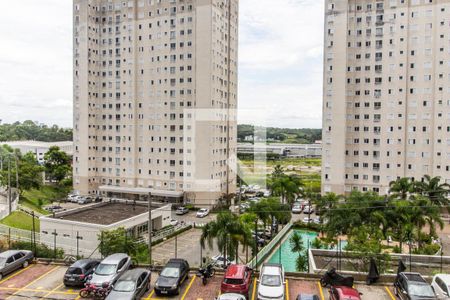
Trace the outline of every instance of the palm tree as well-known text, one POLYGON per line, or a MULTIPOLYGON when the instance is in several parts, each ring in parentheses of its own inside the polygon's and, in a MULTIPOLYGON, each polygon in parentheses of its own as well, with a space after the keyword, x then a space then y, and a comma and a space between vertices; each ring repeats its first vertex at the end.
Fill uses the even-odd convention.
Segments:
POLYGON ((415 182, 415 191, 420 194, 429 198, 430 202, 434 205, 442 207, 443 206, 448 206, 450 202, 446 195, 450 192, 450 185, 446 183, 440 183, 442 177, 436 176, 438 177, 432 177, 428 175, 425 175, 422 182, 415 182))
POLYGON ((300 195, 301 191, 300 187, 303 185, 300 178, 295 175, 281 175, 276 177, 272 178, 270 185, 272 192, 273 196, 280 196, 283 203, 292 203, 298 195, 300 195))
POLYGON ((404 177, 405 178, 400 178, 396 180, 389 183, 390 191, 392 197, 403 200, 407 200, 409 196, 413 191, 414 193, 414 184, 411 180, 410 178, 404 177))
MULTIPOLYGON (((307 267, 308 261, 306 257, 306 255, 302 255, 302 253, 305 249, 304 245, 303 244, 303 240, 301 236, 296 232, 295 232, 289 240, 291 248, 291 252, 298 253, 298 256, 296 260, 296 267, 297 271, 304 271, 307 267)), ((281 251, 281 249, 278 250, 281 251)))
POLYGON ((251 244, 252 239, 251 234, 248 228, 241 220, 238 216, 228 211, 218 213, 216 220, 208 223, 203 227, 200 242, 202 248, 205 249, 205 242, 208 243, 209 248, 213 248, 213 241, 215 240, 218 248, 222 252, 224 257, 237 258, 238 255, 237 250, 240 243, 243 246, 251 244))

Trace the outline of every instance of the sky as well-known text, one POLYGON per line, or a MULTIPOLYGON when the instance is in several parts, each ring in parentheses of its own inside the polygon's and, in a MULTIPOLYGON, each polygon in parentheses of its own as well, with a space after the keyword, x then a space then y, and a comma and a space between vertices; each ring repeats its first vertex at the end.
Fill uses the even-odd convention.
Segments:
MULTIPOLYGON (((239 123, 292 128, 320 128, 322 104, 323 1, 317 0, 240 0, 239 71, 239 123)), ((5 123, 30 119, 41 123, 52 124, 68 127, 72 127, 72 0, 22 0, 9 2, 0 11, 0 120, 5 123)))

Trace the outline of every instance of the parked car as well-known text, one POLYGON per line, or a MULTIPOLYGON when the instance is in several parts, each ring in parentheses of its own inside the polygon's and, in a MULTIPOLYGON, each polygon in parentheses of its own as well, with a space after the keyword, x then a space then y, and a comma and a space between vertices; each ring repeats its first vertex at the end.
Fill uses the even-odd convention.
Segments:
POLYGON ((51 205, 44 208, 44 209, 50 212, 56 212, 54 213, 66 210, 61 206, 59 205, 51 205))
POLYGON ((313 206, 311 206, 307 205, 306 207, 305 205, 303 212, 306 214, 310 214, 314 213, 314 209, 313 206))
POLYGON ((330 300, 361 300, 360 294, 356 289, 345 286, 331 286, 329 292, 330 296, 330 300))
POLYGON ((82 198, 78 200, 78 204, 86 204, 91 203, 93 202, 93 198, 89 196, 85 197, 82 197, 82 198))
POLYGON ((417 273, 407 272, 402 272, 398 274, 398 275, 394 283, 394 292, 397 297, 401 299, 415 300, 430 299, 438 299, 430 285, 426 281, 421 274, 417 273))
POLYGON ((282 265, 278 264, 264 263, 261 268, 260 275, 258 282, 258 300, 285 300, 285 284, 284 269, 282 265))
POLYGON ((232 293, 224 293, 226 294, 222 294, 215 300, 246 300, 246 297, 240 294, 232 293))
POLYGON ((312 223, 313 222, 313 218, 309 217, 304 217, 302 221, 305 223, 312 223))
POLYGON ((88 281, 98 287, 102 287, 104 283, 110 285, 114 284, 117 279, 130 268, 131 264, 131 258, 127 254, 121 253, 117 253, 109 256, 102 260, 100 264, 96 267, 94 273, 90 277, 88 281))
POLYGON ((188 277, 189 272, 190 268, 188 262, 183 259, 170 259, 166 265, 161 272, 155 284, 154 290, 156 295, 163 295, 172 294, 179 295, 181 290, 181 285, 188 277))
POLYGON ((196 216, 196 217, 201 218, 206 217, 209 213, 209 209, 205 208, 201 208, 201 209, 197 211, 196 216))
POLYGON ((65 286, 84 286, 89 277, 94 271, 100 262, 101 261, 89 259, 83 259, 77 261, 70 266, 67 270, 63 278, 63 282, 65 286))
POLYGON ((70 202, 77 203, 79 203, 77 202, 85 197, 81 196, 77 195, 78 196, 75 196, 71 198, 70 197, 70 202))
POLYGON ((299 294, 298 296, 297 294, 296 300, 320 300, 319 296, 318 295, 308 294, 299 294))
POLYGON ((214 266, 217 267, 221 268, 225 268, 231 264, 231 261, 227 258, 226 258, 222 255, 219 254, 211 258, 212 261, 214 266))
POLYGON ((245 265, 232 264, 228 266, 228 267, 225 273, 223 281, 221 284, 221 293, 236 293, 241 294, 248 297, 251 283, 252 283, 252 269, 245 265))
POLYGON ((178 207, 176 211, 176 215, 183 215, 188 213, 189 211, 189 209, 183 206, 179 207, 178 207))
POLYGON ((448 274, 437 274, 433 277, 432 281, 431 286, 436 295, 438 299, 449 299, 450 297, 450 275, 448 274))
POLYGON ((300 214, 302 211, 302 206, 299 204, 294 204, 292 208, 292 213, 295 214, 300 214))
POLYGON ((27 250, 7 250, 7 251, 0 253, 0 280, 4 276, 22 267, 25 268, 32 262, 34 256, 32 252, 27 250))
POLYGON ((144 296, 146 292, 150 290, 150 284, 151 272, 148 270, 140 268, 137 269, 129 270, 124 273, 120 277, 113 286, 111 291, 106 298, 106 300, 135 300, 140 299, 144 296))
POLYGON ((313 220, 314 223, 319 224, 321 223, 321 218, 319 217, 315 217, 313 220))
POLYGON ((170 225, 175 226, 177 226, 179 222, 177 221, 179 220, 171 219, 170 224, 170 225))
POLYGON ((103 201, 103 197, 99 196, 96 196, 94 200, 96 202, 102 202, 103 201))

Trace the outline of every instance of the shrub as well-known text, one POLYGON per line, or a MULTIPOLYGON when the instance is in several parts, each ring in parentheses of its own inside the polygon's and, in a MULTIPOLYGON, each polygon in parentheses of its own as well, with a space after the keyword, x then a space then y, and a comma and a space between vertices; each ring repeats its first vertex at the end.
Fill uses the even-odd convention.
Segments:
MULTIPOLYGON (((37 243, 36 246, 36 254, 35 252, 36 257, 43 258, 55 258, 55 254, 54 249, 51 248, 46 245, 37 243)), ((26 241, 16 241, 11 244, 11 249, 15 249, 28 250, 32 251, 32 245, 30 242, 26 241)), ((61 248, 57 248, 56 251, 56 258, 61 259, 64 257, 64 252, 61 248)))

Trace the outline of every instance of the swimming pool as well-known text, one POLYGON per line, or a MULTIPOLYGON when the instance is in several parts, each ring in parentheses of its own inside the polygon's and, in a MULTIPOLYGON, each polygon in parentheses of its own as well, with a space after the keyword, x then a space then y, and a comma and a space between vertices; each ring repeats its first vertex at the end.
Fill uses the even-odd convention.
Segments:
POLYGON ((273 253, 268 262, 271 263, 281 263, 284 267, 286 272, 296 272, 296 261, 298 254, 291 251, 291 248, 289 240, 293 235, 296 231, 302 238, 303 243, 306 249, 308 249, 308 245, 318 236, 318 232, 313 232, 302 230, 292 230, 277 249, 273 253))

